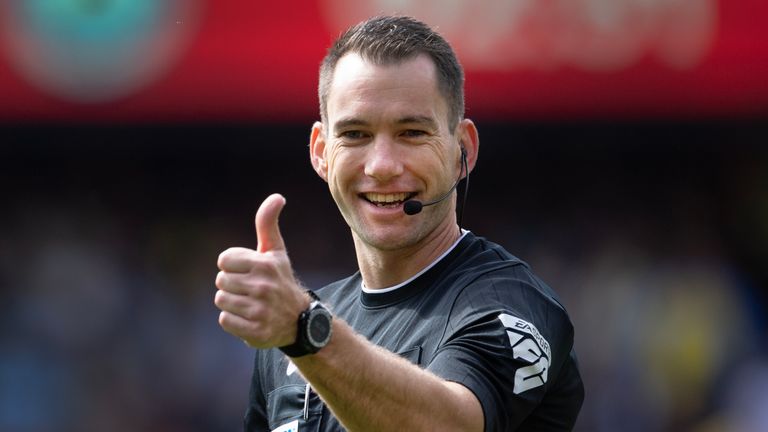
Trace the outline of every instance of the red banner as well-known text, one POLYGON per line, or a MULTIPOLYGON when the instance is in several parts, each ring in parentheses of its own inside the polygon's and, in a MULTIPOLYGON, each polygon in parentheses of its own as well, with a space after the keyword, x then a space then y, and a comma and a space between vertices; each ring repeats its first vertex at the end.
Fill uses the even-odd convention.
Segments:
POLYGON ((539 120, 543 119, 757 117, 768 114, 768 26, 768 2, 761 0, 609 0, 470 1, 408 0, 391 1, 323 0, 297 2, 173 0, 0 0, 0 122, 190 122, 194 121, 305 122, 317 117, 316 76, 319 63, 332 39, 349 25, 379 12, 411 14, 436 27, 454 45, 466 69, 468 117, 489 120, 539 120))

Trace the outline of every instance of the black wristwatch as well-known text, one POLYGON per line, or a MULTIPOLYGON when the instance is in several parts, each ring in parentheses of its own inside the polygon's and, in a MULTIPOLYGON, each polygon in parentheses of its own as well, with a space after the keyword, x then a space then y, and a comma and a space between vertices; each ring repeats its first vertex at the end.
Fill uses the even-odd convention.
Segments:
POLYGON ((328 344, 330 340, 332 332, 332 315, 320 302, 316 294, 312 291, 308 291, 313 300, 309 307, 300 314, 298 320, 298 327, 296 341, 292 344, 278 348, 284 353, 290 357, 300 357, 309 354, 313 354, 317 352, 328 344))

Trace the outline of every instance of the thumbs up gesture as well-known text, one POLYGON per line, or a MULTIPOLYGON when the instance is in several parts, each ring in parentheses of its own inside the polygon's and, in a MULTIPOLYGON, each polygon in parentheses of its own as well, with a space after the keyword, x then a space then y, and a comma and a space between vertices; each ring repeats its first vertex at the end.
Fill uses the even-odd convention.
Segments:
POLYGON ((219 271, 215 283, 218 289, 213 303, 220 309, 219 322, 223 329, 240 338, 248 345, 257 348, 268 348, 288 345, 295 342, 298 316, 310 305, 309 296, 299 286, 293 275, 293 271, 280 230, 278 218, 286 202, 285 198, 277 193, 266 198, 258 209, 255 220, 257 250, 238 247, 230 248, 220 254, 218 260, 219 271))

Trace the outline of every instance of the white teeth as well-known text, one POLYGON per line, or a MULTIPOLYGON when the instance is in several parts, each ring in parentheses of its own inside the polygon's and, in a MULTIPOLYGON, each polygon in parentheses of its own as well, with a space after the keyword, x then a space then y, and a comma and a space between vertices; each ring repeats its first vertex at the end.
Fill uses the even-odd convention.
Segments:
POLYGON ((373 203, 380 205, 384 205, 404 201, 408 197, 408 193, 393 193, 389 194, 377 193, 365 193, 364 195, 367 200, 373 203))

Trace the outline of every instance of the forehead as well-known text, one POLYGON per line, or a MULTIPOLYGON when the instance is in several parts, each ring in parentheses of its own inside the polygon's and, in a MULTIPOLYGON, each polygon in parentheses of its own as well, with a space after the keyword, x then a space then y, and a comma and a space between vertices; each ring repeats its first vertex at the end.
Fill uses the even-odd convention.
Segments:
POLYGON ((428 55, 423 54, 395 63, 380 65, 369 62, 356 53, 348 53, 337 62, 329 90, 328 107, 329 117, 348 116, 361 109, 373 110, 381 115, 387 112, 408 110, 421 111, 419 115, 426 115, 446 117, 447 104, 438 87, 436 66, 428 55))

